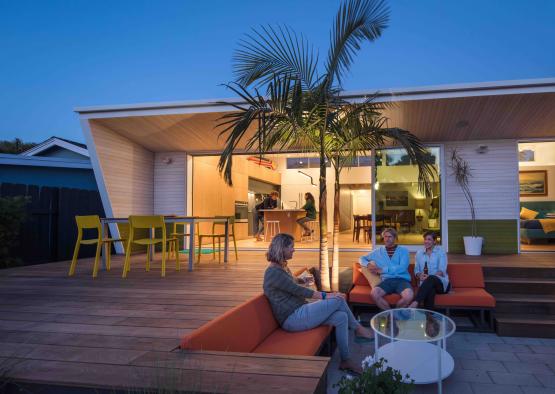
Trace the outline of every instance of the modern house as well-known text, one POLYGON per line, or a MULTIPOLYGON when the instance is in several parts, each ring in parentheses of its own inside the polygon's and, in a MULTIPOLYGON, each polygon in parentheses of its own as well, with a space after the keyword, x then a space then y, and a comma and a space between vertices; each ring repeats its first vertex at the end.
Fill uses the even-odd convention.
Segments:
MULTIPOLYGON (((449 252, 463 252, 462 236, 470 234, 470 212, 467 203, 449 168, 450 153, 455 149, 472 167, 471 189, 475 202, 479 235, 485 237, 484 253, 516 253, 527 250, 555 250, 551 235, 539 228, 537 233, 522 231, 520 217, 522 205, 538 213, 535 217, 548 217, 555 209, 555 141, 555 114, 555 78, 544 79, 460 84, 379 91, 378 100, 396 103, 386 112, 390 127, 399 127, 411 131, 430 147, 430 160, 440 175, 434 185, 433 196, 426 197, 418 193, 416 170, 402 150, 392 147, 364 155, 341 175, 343 248, 369 248, 379 240, 376 234, 382 226, 396 226, 401 234, 400 242, 412 248, 421 243, 422 231, 431 229, 441 233, 441 242, 449 252), (357 242, 352 239, 355 216, 365 215, 371 218, 372 231, 366 244, 362 238, 357 242)), ((298 208, 303 202, 302 195, 309 191, 318 199, 317 176, 318 159, 315 155, 299 152, 276 152, 266 155, 262 164, 245 152, 234 160, 234 187, 226 187, 217 170, 216 163, 225 141, 215 126, 222 115, 233 110, 231 103, 239 104, 240 100, 220 100, 104 106, 77 108, 106 215, 122 218, 130 214, 235 215, 239 220, 236 233, 245 247, 255 247, 249 236, 249 212, 255 200, 271 190, 279 190, 284 208, 298 208)), ((355 102, 375 92, 347 92, 344 97, 355 102)), ((328 193, 333 189, 333 176, 330 170, 328 193)))
POLYGON ((22 184, 53 187, 60 187, 91 190, 97 190, 96 183, 88 151, 84 144, 53 136, 32 148, 19 154, 0 154, 0 183, 22 184))

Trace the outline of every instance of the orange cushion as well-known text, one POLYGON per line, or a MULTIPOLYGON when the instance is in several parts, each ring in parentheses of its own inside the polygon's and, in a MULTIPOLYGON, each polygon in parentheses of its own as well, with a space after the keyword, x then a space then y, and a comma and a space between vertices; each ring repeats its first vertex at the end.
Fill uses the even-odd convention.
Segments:
POLYGON ((467 307, 484 307, 493 308, 496 304, 495 298, 483 289, 479 288, 452 288, 449 294, 436 295, 435 300, 435 305, 440 306, 467 307))
POLYGON ((181 345, 181 349, 198 350, 205 350, 239 352, 250 352, 268 337, 279 326, 273 315, 271 307, 265 295, 261 294, 230 310, 213 320, 207 323, 183 338, 181 345))
MULTIPOLYGON (((354 303, 374 305, 375 303, 371 295, 371 287, 366 285, 355 285, 351 290, 348 295, 348 302, 354 303)), ((400 298, 400 296, 396 294, 391 294, 386 296, 385 295, 385 300, 389 302, 392 305, 396 304, 400 298)))
MULTIPOLYGON (((368 281, 363 274, 359 271, 360 265, 358 262, 354 262, 356 263, 353 263, 353 285, 360 285, 367 286, 369 285, 368 281)), ((409 264, 409 266, 408 270, 411 277, 411 283, 413 287, 416 286, 416 281, 414 277, 414 264, 409 264)))
POLYGON ((302 355, 309 356, 316 355, 324 341, 331 332, 333 327, 327 326, 320 326, 310 330, 297 332, 288 332, 282 329, 277 329, 258 346, 253 351, 253 353, 278 354, 285 355, 302 355))
POLYGON ((481 264, 475 263, 455 263, 451 264, 448 264, 448 272, 450 283, 453 288, 484 288, 485 286, 483 272, 481 264))

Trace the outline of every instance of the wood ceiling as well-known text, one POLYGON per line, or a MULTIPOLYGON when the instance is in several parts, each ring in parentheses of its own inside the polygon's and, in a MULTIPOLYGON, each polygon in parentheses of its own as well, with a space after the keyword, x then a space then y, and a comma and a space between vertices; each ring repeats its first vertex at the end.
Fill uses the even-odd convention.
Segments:
MULTIPOLYGON (((555 93, 536 93, 530 94, 499 95, 405 101, 399 102, 386 112, 390 127, 398 127, 411 131, 424 141, 431 142, 495 139, 519 139, 555 137, 555 93)), ((106 118, 91 120, 92 127, 96 123, 100 124, 154 152, 164 151, 212 152, 221 150, 225 143, 225 137, 219 137, 219 131, 215 128, 222 113, 199 113, 192 114, 158 115, 106 118)))

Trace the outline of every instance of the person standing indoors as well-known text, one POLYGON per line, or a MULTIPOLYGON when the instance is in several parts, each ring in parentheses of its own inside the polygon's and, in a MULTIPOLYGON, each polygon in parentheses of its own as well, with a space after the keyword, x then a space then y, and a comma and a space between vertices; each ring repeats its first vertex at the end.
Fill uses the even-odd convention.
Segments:
POLYGON ((432 231, 428 231, 423 235, 424 241, 424 245, 423 249, 417 251, 415 261, 415 275, 419 281, 419 288, 416 296, 414 300, 409 306, 413 308, 420 307, 433 311, 435 304, 435 294, 447 294, 450 289, 450 285, 447 270, 448 263, 446 253, 440 246, 436 245, 437 235, 432 231))
POLYGON ((264 212, 260 210, 273 209, 277 208, 279 193, 276 191, 272 191, 263 201, 255 206, 256 211, 255 214, 255 233, 256 241, 262 241, 262 235, 264 231, 264 212))
POLYGON ((315 199, 311 193, 307 192, 304 196, 305 200, 305 204, 300 208, 306 210, 306 216, 297 220, 297 223, 303 228, 305 236, 310 236, 313 231, 308 227, 307 222, 316 220, 316 216, 315 199))
POLYGON ((402 298, 397 302, 396 307, 401 308, 407 307, 411 302, 413 298, 413 292, 410 281, 410 275, 408 271, 409 261, 409 253, 407 248, 396 244, 397 236, 396 230, 392 228, 385 228, 381 234, 383 239, 384 245, 379 247, 365 256, 362 256, 359 260, 360 265, 368 268, 371 273, 376 275, 380 275, 381 281, 377 286, 372 288, 371 295, 378 307, 383 310, 389 310, 391 305, 383 298, 389 294, 399 294, 402 298))

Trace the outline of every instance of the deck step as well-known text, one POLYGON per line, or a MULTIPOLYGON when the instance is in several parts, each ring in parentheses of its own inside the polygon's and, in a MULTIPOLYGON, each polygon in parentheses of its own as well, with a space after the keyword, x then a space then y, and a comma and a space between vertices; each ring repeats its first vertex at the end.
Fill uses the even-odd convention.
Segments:
POLYGON ((503 336, 532 337, 545 338, 555 338, 555 316, 546 316, 531 314, 506 314, 498 313, 495 317, 497 335, 503 336))
POLYGON ((501 294, 494 294, 496 301, 496 313, 506 313, 529 314, 555 315, 555 298, 550 295, 540 294, 517 294, 513 293, 501 294))
POLYGON ((496 277, 487 277, 485 280, 487 290, 493 294, 506 293, 528 294, 551 295, 555 295, 555 279, 535 278, 496 277))
MULTIPOLYGON (((508 278, 506 277, 519 278, 534 278, 551 279, 555 280, 555 269, 551 268, 543 267, 489 267, 484 266, 483 269, 484 275, 486 279, 493 277, 501 277, 508 278)), ((555 262, 555 253, 553 258, 555 262)))

